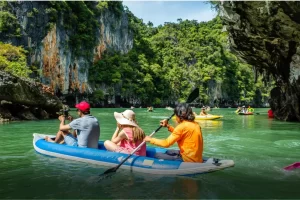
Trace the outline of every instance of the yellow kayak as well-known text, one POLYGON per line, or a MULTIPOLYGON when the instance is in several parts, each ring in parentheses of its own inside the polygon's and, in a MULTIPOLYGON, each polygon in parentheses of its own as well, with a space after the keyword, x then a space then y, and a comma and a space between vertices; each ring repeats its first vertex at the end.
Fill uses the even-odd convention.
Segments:
MULTIPOLYGON (((221 118, 224 116, 214 115, 208 115, 204 116, 196 115, 195 118, 195 120, 212 120, 221 118)), ((175 119, 175 115, 174 117, 171 118, 174 119, 175 119)))
POLYGON ((224 116, 214 115, 208 115, 204 116, 196 115, 195 118, 195 120, 212 120, 221 118, 224 116))

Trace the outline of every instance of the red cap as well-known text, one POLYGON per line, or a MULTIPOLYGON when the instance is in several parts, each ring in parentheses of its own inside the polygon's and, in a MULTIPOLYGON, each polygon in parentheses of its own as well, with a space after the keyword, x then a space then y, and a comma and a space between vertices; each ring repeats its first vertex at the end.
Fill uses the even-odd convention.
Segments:
POLYGON ((75 105, 75 107, 81 111, 86 112, 84 111, 89 111, 90 109, 90 104, 88 103, 89 102, 84 101, 80 102, 80 103, 75 105))

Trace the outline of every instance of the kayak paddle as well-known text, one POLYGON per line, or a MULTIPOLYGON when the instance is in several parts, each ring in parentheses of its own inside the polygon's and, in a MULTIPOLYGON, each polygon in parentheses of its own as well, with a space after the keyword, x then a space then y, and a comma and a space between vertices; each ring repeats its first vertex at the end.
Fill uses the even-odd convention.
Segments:
MULTIPOLYGON (((135 152, 141 148, 141 146, 145 144, 145 141, 144 141, 135 149, 119 164, 115 167, 109 169, 104 172, 103 174, 99 175, 100 176, 100 180, 106 177, 108 177, 110 176, 118 170, 120 166, 126 162, 135 152)), ((188 97, 186 103, 192 103, 199 95, 199 88, 197 88, 193 90, 188 97)), ((158 128, 149 135, 151 137, 162 128, 161 124, 158 128)), ((174 112, 167 120, 169 121, 175 114, 174 112)))
POLYGON ((298 168, 300 168, 300 162, 296 162, 292 164, 283 168, 286 170, 292 170, 298 168))

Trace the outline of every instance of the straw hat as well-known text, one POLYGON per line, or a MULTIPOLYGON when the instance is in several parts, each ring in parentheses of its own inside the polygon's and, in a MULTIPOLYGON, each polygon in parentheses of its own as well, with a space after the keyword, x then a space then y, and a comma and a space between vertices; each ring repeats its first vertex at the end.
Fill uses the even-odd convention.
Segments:
POLYGON ((122 125, 125 125, 138 126, 136 123, 135 118, 135 113, 131 110, 126 110, 122 113, 114 112, 114 116, 117 122, 122 125))

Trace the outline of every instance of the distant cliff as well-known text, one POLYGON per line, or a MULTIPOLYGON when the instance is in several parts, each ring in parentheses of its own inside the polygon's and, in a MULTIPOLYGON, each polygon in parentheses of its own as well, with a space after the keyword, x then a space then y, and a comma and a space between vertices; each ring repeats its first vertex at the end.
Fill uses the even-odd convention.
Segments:
POLYGON ((6 2, 2 3, 2 19, 6 19, 7 24, 0 28, 0 40, 17 46, 22 45, 29 53, 28 64, 35 68, 36 74, 40 76, 41 82, 51 87, 57 95, 62 94, 82 93, 89 92, 90 88, 88 84, 88 69, 95 61, 100 59, 103 52, 108 49, 125 53, 129 51, 133 45, 133 36, 128 28, 128 20, 121 2, 47 2, 20 1, 16 2, 6 2))
POLYGON ((233 1, 223 3, 221 7, 222 17, 226 25, 226 28, 229 33, 231 48, 237 55, 255 67, 258 73, 264 74, 266 80, 270 74, 274 77, 277 86, 271 92, 271 96, 270 105, 277 119, 292 121, 300 121, 300 30, 300 2, 284 1, 260 1, 262 2, 247 1, 239 2, 233 1))

